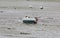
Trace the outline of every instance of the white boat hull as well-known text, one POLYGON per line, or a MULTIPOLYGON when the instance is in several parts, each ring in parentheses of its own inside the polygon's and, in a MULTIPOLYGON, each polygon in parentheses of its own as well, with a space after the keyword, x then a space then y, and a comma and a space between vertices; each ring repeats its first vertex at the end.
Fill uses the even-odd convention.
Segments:
POLYGON ((23 23, 31 23, 36 24, 37 22, 35 18, 24 18, 23 21, 23 23))

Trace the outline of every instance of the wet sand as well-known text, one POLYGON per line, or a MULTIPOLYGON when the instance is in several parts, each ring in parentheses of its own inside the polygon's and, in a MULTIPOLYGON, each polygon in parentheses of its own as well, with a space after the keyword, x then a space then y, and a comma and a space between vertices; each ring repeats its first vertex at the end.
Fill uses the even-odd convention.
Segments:
POLYGON ((58 2, 38 2, 34 1, 36 2, 29 1, 31 2, 26 1, 20 2, 6 2, 2 1, 4 2, 0 2, 0 33, 1 37, 4 36, 2 37, 13 38, 60 38, 60 3, 58 2), (27 16, 25 15, 33 17, 37 16, 39 20, 37 24, 25 24, 22 22, 22 18, 25 16, 27 16), (39 6, 43 5, 44 9, 41 10, 39 7, 41 7, 39 6), (29 8, 28 5, 33 5, 33 8, 29 8), (3 9, 3 7, 4 7, 4 8, 3 9), (16 8, 16 9, 15 10, 15 8, 16 8))

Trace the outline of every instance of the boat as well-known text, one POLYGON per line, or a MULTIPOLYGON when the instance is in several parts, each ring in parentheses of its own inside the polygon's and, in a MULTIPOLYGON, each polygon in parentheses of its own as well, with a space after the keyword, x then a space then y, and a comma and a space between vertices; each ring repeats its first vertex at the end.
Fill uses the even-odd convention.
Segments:
POLYGON ((23 18, 23 23, 28 23, 33 24, 37 24, 38 19, 35 17, 34 18, 30 17, 27 17, 23 18))

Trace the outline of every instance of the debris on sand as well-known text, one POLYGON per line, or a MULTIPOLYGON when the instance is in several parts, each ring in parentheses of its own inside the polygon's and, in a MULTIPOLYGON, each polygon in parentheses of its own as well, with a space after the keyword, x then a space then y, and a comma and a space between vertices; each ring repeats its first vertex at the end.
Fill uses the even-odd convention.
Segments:
POLYGON ((0 11, 0 13, 3 13, 5 11, 0 11))
POLYGON ((43 9, 43 6, 40 6, 40 9, 43 9))
POLYGON ((31 33, 21 32, 20 33, 20 34, 27 35, 29 35, 31 33))
POLYGON ((12 28, 7 28, 9 30, 12 28))
POLYGON ((33 8, 33 6, 31 5, 27 6, 30 8, 33 8))

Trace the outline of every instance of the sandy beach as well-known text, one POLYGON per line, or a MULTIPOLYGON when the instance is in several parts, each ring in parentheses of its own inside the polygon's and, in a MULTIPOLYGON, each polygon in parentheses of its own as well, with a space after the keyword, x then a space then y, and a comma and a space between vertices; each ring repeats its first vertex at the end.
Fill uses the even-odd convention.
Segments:
POLYGON ((3 38, 60 38, 60 2, 48 2, 34 1, 0 1, 0 37, 3 38), (38 23, 36 24, 25 24, 22 22, 22 18, 26 16, 26 15, 32 17, 38 17, 38 23), (31 8, 29 8, 29 4, 30 5, 34 6, 31 8), (43 6, 43 9, 38 8, 41 6, 43 6))

